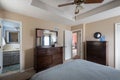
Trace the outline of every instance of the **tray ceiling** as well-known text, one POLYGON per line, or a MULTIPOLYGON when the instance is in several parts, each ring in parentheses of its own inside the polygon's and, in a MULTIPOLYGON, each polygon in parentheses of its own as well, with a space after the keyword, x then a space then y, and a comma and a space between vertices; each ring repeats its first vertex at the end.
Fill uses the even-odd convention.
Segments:
MULTIPOLYGON (((59 4, 62 4, 72 2, 75 0, 38 0, 48 5, 49 6, 51 6, 57 9, 57 10, 61 10, 62 11, 68 15, 71 15, 69 16, 73 17, 76 15, 74 14, 76 5, 71 5, 62 7, 58 7, 59 4)), ((104 4, 106 4, 114 0, 104 0, 104 2, 103 3, 89 4, 82 4, 82 5, 84 9, 80 10, 80 11, 79 15, 93 9, 100 6, 104 4)))
POLYGON ((92 22, 98 20, 104 19, 106 18, 115 16, 120 15, 120 12, 118 12, 120 1, 120 0, 104 0, 104 2, 103 3, 91 4, 82 4, 82 5, 84 9, 80 10, 80 12, 77 16, 76 14, 76 18, 75 20, 75 15, 74 13, 75 9, 75 5, 73 5, 62 7, 58 7, 59 4, 68 3, 68 2, 72 2, 74 0, 0 0, 0 5, 1 5, 0 7, 6 10, 22 14, 38 18, 46 20, 50 20, 55 22, 60 23, 67 25, 76 25, 82 23, 87 23, 92 22), (111 14, 110 13, 113 13, 113 12, 115 13, 111 15, 111 14), (116 11, 117 13, 114 12, 116 11), (109 12, 110 12, 109 14, 108 12, 109 12), (105 15, 107 16, 104 16, 105 15))

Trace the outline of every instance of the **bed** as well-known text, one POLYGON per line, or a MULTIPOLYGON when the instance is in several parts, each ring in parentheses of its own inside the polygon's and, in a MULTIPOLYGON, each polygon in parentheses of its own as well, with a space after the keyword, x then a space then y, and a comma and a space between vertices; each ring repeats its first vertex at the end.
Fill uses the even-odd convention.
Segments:
POLYGON ((102 65, 87 61, 78 59, 76 60, 72 60, 68 62, 63 63, 65 64, 58 65, 56 66, 43 71, 35 74, 31 79, 32 80, 120 80, 120 71, 114 69, 114 68, 102 65))

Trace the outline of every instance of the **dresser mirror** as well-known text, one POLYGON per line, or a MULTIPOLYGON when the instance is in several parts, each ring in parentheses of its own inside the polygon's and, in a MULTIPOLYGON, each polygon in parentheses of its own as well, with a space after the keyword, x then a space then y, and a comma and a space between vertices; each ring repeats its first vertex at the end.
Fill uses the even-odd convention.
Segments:
POLYGON ((55 44, 56 43, 57 43, 58 32, 56 31, 44 29, 36 29, 36 46, 44 47, 47 46, 54 46, 55 44))

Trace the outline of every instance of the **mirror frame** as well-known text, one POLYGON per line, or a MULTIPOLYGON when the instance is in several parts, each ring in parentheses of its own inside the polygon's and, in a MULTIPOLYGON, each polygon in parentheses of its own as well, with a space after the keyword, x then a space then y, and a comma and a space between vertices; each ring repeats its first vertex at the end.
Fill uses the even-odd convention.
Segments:
POLYGON ((95 32, 94 35, 95 40, 96 39, 100 39, 102 35, 100 32, 95 32), (98 37, 98 35, 99 35, 99 36, 98 37))
POLYGON ((16 31, 6 30, 5 33, 6 33, 5 37, 6 41, 6 43, 10 44, 11 43, 20 43, 20 31, 16 31), (18 33, 18 42, 10 42, 9 40, 9 36, 10 32, 13 32, 18 33))
MULTIPOLYGON (((45 46, 41 46, 43 45, 38 46, 37 41, 38 36, 39 38, 37 31, 38 30, 43 30, 43 31, 47 30, 51 32, 55 32, 56 34, 56 43, 58 43, 58 31, 51 30, 47 29, 44 29, 36 28, 36 47, 47 47, 45 46)), ((54 45, 48 45, 50 46, 46 46, 49 47, 54 47, 54 45)))

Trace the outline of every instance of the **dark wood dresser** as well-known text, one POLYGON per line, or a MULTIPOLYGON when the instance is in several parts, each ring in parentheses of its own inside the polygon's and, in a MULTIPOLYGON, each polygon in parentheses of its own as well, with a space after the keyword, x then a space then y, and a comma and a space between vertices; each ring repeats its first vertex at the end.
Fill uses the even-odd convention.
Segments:
POLYGON ((107 53, 106 47, 106 43, 108 42, 104 41, 103 42, 97 41, 86 41, 86 59, 89 61, 95 62, 100 64, 107 65, 107 61, 106 54, 107 56, 106 52, 107 53))
POLYGON ((63 62, 63 48, 61 47, 37 47, 35 48, 34 61, 34 70, 35 68, 36 72, 41 71, 54 66, 60 64, 64 63, 63 62))

